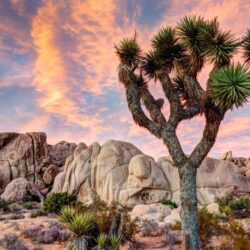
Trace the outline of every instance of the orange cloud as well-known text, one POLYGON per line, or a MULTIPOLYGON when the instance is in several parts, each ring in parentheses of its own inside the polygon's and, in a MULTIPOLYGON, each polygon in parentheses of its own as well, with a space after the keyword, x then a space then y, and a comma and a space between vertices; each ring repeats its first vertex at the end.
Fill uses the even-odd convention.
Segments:
POLYGON ((67 65, 62 55, 63 54, 57 42, 58 40, 58 28, 60 17, 59 13, 60 9, 59 5, 54 4, 55 2, 51 1, 39 9, 37 14, 33 20, 32 27, 32 35, 37 55, 35 66, 35 77, 34 82, 37 91, 41 93, 41 97, 38 101, 38 106, 47 112, 56 114, 66 118, 68 122, 95 130, 96 135, 97 133, 102 131, 101 120, 93 116, 82 114, 80 109, 76 101, 71 94, 70 83, 75 82, 70 76, 67 65))

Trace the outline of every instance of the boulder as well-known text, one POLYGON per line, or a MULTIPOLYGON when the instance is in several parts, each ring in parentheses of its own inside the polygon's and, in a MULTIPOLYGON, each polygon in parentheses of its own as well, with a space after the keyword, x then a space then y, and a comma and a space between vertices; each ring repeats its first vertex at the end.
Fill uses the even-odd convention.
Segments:
POLYGON ((250 181, 250 169, 248 169, 245 173, 246 178, 250 181))
POLYGON ((53 183, 54 179, 55 178, 59 171, 58 172, 58 167, 54 165, 50 165, 48 168, 47 167, 43 175, 43 179, 46 184, 49 185, 53 183))
MULTIPOLYGON (((49 155, 50 163, 59 167, 65 164, 65 161, 67 157, 73 153, 77 145, 75 143, 71 143, 64 141, 62 141, 54 145, 49 145, 48 149, 49 153, 49 155)), ((88 147, 83 143, 81 144, 83 144, 86 149, 88 147)))
POLYGON ((7 185, 4 192, 1 196, 1 198, 7 201, 12 202, 16 202, 25 200, 28 197, 32 197, 35 199, 42 201, 43 199, 43 197, 39 191, 36 187, 34 183, 29 181, 26 179, 21 177, 14 180, 7 185))
POLYGON ((217 203, 210 203, 210 204, 206 206, 206 210, 210 213, 217 214, 219 213, 219 204, 217 203))
POLYGON ((129 173, 126 188, 121 191, 119 202, 128 206, 132 206, 136 204, 149 204, 158 202, 164 198, 168 198, 171 196, 169 186, 167 181, 161 168, 157 165, 152 157, 140 154, 133 157, 130 162, 128 167, 129 173))
POLYGON ((234 161, 233 160, 233 158, 232 151, 229 151, 225 153, 221 156, 220 160, 234 161))
POLYGON ((43 159, 47 156, 47 152, 46 133, 29 133, 25 134, 11 133, 1 133, 0 136, 0 188, 5 188, 8 183, 12 180, 16 178, 23 177, 28 179, 34 181, 39 178, 39 174, 41 166, 43 159))
POLYGON ((147 205, 143 204, 137 205, 136 204, 130 214, 132 220, 137 219, 142 223, 144 221, 156 221, 158 222, 163 221, 166 216, 170 215, 171 211, 172 211, 170 207, 167 206, 160 203, 154 203, 156 204, 147 205))
POLYGON ((178 208, 171 210, 173 211, 169 214, 171 215, 166 216, 164 219, 164 223, 170 225, 174 225, 178 222, 181 222, 181 218, 180 214, 181 210, 181 207, 178 207, 178 208))

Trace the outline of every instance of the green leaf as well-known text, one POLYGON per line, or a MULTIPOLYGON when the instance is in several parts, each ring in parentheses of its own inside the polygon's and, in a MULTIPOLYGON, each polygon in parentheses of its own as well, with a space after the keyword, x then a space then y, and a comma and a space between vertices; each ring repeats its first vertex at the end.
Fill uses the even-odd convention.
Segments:
POLYGON ((246 35, 243 39, 243 41, 244 41, 242 46, 243 48, 243 55, 246 63, 250 65, 250 30, 248 30, 246 35))
POLYGON ((156 74, 158 69, 159 70, 161 67, 161 65, 158 57, 155 51, 150 51, 143 57, 141 65, 141 67, 144 71, 146 76, 147 76, 152 79, 152 78, 156 79, 156 74))
POLYGON ((202 42, 201 35, 202 31, 205 27, 207 24, 203 18, 199 16, 190 16, 188 17, 184 17, 178 24, 178 35, 183 46, 187 52, 188 52, 189 56, 186 61, 186 65, 184 65, 184 68, 188 71, 196 75, 203 67, 204 63, 204 59, 202 55, 202 42))
POLYGON ((209 83, 210 91, 210 95, 215 104, 216 104, 223 108, 227 109, 233 109, 234 105, 237 108, 241 106, 245 103, 250 96, 250 73, 245 67, 238 63, 237 65, 223 66, 225 67, 220 68, 211 75, 211 82, 209 83))
POLYGON ((152 47, 154 48, 155 54, 155 58, 157 58, 159 64, 170 72, 174 67, 174 63, 178 61, 183 55, 184 54, 184 50, 183 48, 178 41, 178 39, 176 36, 176 30, 170 27, 168 27, 160 30, 158 34, 153 37, 152 42, 152 47))
POLYGON ((203 27, 201 34, 202 53, 203 57, 207 59, 209 62, 213 63, 217 66, 224 66, 229 64, 232 57, 236 51, 239 44, 239 42, 230 31, 227 31, 223 32, 219 30, 219 25, 217 19, 213 19, 212 21, 206 23, 208 24, 203 27))
POLYGON ((180 38, 185 48, 192 54, 199 54, 201 51, 201 38, 200 36, 202 28, 206 25, 206 23, 202 17, 198 16, 185 16, 178 24, 178 35, 180 38))
POLYGON ((115 45, 116 53, 117 54, 119 58, 121 63, 126 65, 129 66, 136 66, 138 63, 140 59, 141 55, 141 50, 136 40, 136 37, 135 37, 131 39, 125 38, 117 45, 115 45))

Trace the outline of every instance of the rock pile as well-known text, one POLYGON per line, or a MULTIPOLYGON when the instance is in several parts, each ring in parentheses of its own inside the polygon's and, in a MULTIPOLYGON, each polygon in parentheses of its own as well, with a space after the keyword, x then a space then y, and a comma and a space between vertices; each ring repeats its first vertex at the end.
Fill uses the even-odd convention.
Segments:
POLYGON ((65 142, 60 142, 55 145, 47 145, 46 134, 41 132, 35 133, 20 134, 16 133, 0 133, 0 193, 2 193, 8 184, 15 179, 20 178, 20 182, 24 183, 23 179, 27 179, 30 183, 34 183, 44 196, 50 189, 46 187, 52 185, 55 177, 59 173, 59 168, 63 166, 67 157, 74 151, 77 144, 65 142))

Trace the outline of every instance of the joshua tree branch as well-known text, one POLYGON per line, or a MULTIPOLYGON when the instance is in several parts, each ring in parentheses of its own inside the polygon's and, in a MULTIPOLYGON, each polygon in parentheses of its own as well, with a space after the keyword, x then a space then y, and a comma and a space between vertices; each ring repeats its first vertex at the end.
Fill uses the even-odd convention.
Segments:
POLYGON ((162 125, 166 123, 166 120, 164 116, 161 111, 162 106, 164 101, 162 99, 156 100, 154 98, 149 91, 147 87, 148 86, 142 86, 140 90, 141 98, 145 106, 149 112, 152 120, 162 125))
POLYGON ((216 139, 220 124, 224 117, 225 111, 221 110, 218 110, 218 108, 214 107, 212 108, 206 109, 205 113, 206 119, 206 124, 203 132, 203 136, 201 140, 197 146, 195 148, 190 156, 190 161, 192 166, 194 166, 198 168, 202 162, 202 161, 209 152, 216 140, 216 139))
POLYGON ((120 68, 119 72, 119 76, 120 80, 124 85, 126 90, 126 94, 128 105, 129 108, 132 114, 134 120, 138 125, 143 127, 147 129, 158 138, 161 138, 161 125, 154 121, 153 121, 146 116, 141 106, 140 97, 141 99, 140 92, 140 91, 137 85, 136 80, 134 75, 131 71, 129 67, 122 65, 120 68))

